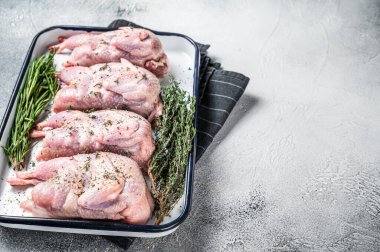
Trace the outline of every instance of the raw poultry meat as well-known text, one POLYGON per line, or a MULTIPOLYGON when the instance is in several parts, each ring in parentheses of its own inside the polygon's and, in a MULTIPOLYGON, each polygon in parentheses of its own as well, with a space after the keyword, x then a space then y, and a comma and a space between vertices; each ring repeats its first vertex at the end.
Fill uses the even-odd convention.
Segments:
POLYGON ((57 75, 62 82, 69 85, 63 87, 54 98, 53 111, 58 112, 69 109, 78 110, 97 109, 124 108, 137 113, 151 120, 162 113, 162 104, 160 98, 160 83, 156 76, 144 68, 138 67, 132 64, 125 59, 121 59, 121 63, 113 63, 99 64, 89 67, 84 67, 78 66, 65 68, 57 75))
POLYGON ((16 177, 9 178, 8 182, 12 185, 37 185, 33 188, 31 199, 21 203, 22 208, 39 217, 65 217, 91 219, 102 219, 119 220, 132 224, 144 224, 150 219, 154 206, 153 200, 147 187, 143 176, 136 162, 127 157, 107 152, 101 152, 92 154, 84 154, 50 160, 42 163, 30 170, 16 173, 16 177))
POLYGON ((51 47, 51 49, 56 49, 57 53, 61 53, 64 49, 69 49, 73 50, 65 66, 90 66, 99 63, 117 62, 122 58, 127 59, 136 65, 143 67, 147 69, 159 77, 165 76, 168 72, 168 62, 167 57, 163 50, 160 42, 156 35, 148 30, 128 27, 122 27, 117 30, 101 33, 86 33, 74 35, 68 38, 59 38, 60 43, 51 47))
POLYGON ((120 154, 126 155, 135 160, 145 172, 155 148, 151 126, 147 120, 140 116, 132 112, 117 110, 102 110, 90 113, 86 113, 78 111, 66 111, 55 114, 37 125, 36 129, 31 132, 31 138, 38 138, 43 137, 43 146, 41 151, 36 158, 38 161, 47 160, 58 157, 66 157, 83 153, 93 153, 99 151, 109 151, 120 154))

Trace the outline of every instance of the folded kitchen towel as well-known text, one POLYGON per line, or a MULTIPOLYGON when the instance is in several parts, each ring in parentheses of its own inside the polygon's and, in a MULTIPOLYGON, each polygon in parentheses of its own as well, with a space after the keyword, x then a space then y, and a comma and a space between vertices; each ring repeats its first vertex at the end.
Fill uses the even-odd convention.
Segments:
POLYGON ((207 54, 207 50, 210 46, 197 43, 201 53, 200 80, 200 91, 198 105, 198 117, 197 140, 197 145, 196 160, 198 161, 212 142, 215 136, 223 126, 237 102, 240 98, 249 82, 249 78, 242 74, 221 69, 221 64, 213 61, 207 54))
MULTIPOLYGON (((198 108, 197 148, 196 157, 197 162, 212 142, 216 135, 223 126, 235 105, 242 95, 249 81, 249 78, 239 73, 223 70, 220 63, 214 62, 207 54, 207 50, 211 46, 197 43, 201 56, 200 64, 199 81, 198 108)), ((133 238, 111 237, 105 237, 109 240, 123 248, 127 249, 133 241, 133 238)), ((117 28, 123 26, 128 26, 138 28, 145 28, 134 23, 124 20, 114 20, 109 26, 109 28, 117 28)))

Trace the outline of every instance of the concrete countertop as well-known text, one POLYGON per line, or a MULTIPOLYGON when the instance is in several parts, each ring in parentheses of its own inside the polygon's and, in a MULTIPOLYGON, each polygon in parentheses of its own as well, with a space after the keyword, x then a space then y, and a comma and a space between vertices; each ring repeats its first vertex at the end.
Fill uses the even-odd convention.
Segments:
MULTIPOLYGON (((193 251, 207 250, 216 251, 304 250, 363 251, 377 250, 380 246, 380 64, 380 3, 375 1, 234 1, 230 0, 209 2, 204 0, 188 1, 118 1, 114 0, 76 1, 57 0, 51 1, 0 1, 0 64, 1 78, 0 115, 4 114, 5 108, 30 43, 36 32, 53 25, 65 24, 105 26, 117 18, 125 18, 152 29, 184 33, 198 41, 212 44, 210 52, 227 69, 241 72, 252 78, 248 88, 212 145, 196 166, 193 208, 189 217, 174 234, 158 239, 137 239, 129 251, 176 251, 180 250, 193 251)), ((117 246, 98 236, 27 231, 0 228, 0 251, 12 251, 89 251, 120 250, 117 246)))

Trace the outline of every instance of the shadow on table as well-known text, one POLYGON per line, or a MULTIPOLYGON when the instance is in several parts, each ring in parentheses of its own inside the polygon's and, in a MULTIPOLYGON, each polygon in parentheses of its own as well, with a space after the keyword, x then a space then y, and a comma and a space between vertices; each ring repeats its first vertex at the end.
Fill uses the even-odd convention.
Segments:
POLYGON ((0 227, 1 246, 0 250, 11 251, 90 251, 110 249, 114 251, 122 251, 121 249, 107 241, 100 236, 79 234, 64 233, 48 232, 27 230, 8 228, 0 227))
POLYGON ((233 110, 217 136, 220 139, 224 139, 242 119, 254 108, 260 105, 260 101, 259 97, 250 95, 251 94, 243 94, 235 106, 233 110))
MULTIPOLYGON (((246 94, 243 95, 238 102, 221 130, 216 136, 215 143, 211 144, 203 157, 198 161, 196 168, 195 183, 193 197, 193 207, 188 220, 181 228, 179 239, 184 238, 187 234, 190 236, 194 235, 194 238, 197 242, 196 246, 191 249, 196 249, 195 250, 208 247, 212 238, 212 236, 216 234, 220 224, 220 220, 214 216, 220 215, 224 216, 226 214, 216 214, 215 211, 225 211, 222 209, 216 209, 211 202, 215 202, 215 195, 213 185, 219 181, 211 181, 210 178, 216 178, 219 176, 215 170, 209 168, 216 168, 212 166, 212 158, 209 156, 218 145, 218 141, 222 140, 227 137, 230 132, 246 117, 252 115, 252 110, 257 109, 262 103, 259 97, 246 94)), ((261 197, 256 197, 255 192, 249 193, 252 198, 252 204, 248 208, 249 213, 252 218, 262 210, 263 200, 261 197)), ((188 245, 192 244, 190 240, 188 245)), ((226 213, 227 215, 232 213, 226 213)))

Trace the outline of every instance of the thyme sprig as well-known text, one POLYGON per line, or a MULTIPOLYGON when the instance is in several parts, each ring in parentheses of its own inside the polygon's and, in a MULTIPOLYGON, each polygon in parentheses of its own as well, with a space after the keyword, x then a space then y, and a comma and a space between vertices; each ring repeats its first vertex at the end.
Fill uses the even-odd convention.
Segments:
POLYGON ((183 193, 184 187, 185 177, 189 154, 192 147, 192 140, 195 134, 195 129, 193 125, 196 104, 195 97, 191 97, 188 93, 180 88, 178 82, 171 76, 169 76, 169 85, 163 89, 163 94, 162 99, 164 107, 164 112, 157 120, 157 131, 156 148, 148 172, 152 187, 154 197, 157 203, 156 220, 156 224, 159 224, 163 219, 173 208, 183 193))
POLYGON ((17 104, 15 120, 13 126, 10 136, 4 149, 9 161, 15 170, 22 170, 24 166, 24 158, 31 148, 31 142, 29 138, 29 132, 43 110, 55 95, 59 87, 55 74, 54 61, 54 52, 50 52, 46 55, 43 55, 33 61, 31 65, 29 66, 24 85, 21 90, 17 104))

